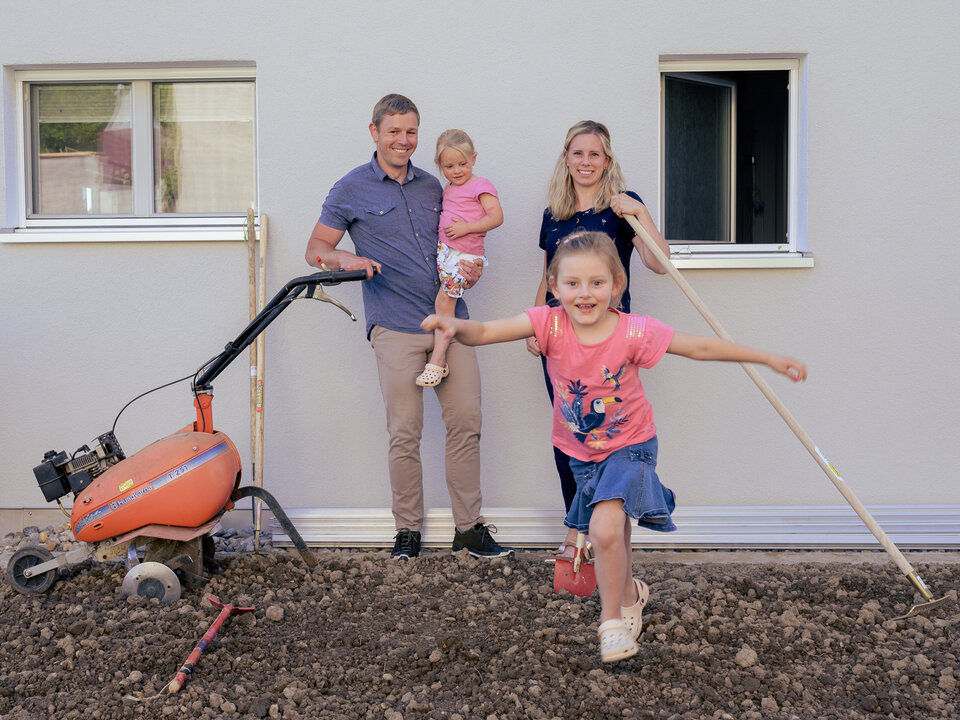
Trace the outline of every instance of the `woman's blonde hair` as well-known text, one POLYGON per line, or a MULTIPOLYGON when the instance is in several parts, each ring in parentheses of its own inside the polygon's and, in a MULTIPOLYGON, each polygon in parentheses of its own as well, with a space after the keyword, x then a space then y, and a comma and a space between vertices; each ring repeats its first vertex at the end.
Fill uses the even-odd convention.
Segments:
POLYGON ((607 263, 613 280, 611 307, 617 307, 627 286, 627 275, 619 256, 617 249, 612 239, 606 233, 594 231, 579 231, 571 234, 562 239, 546 271, 548 283, 552 286, 556 286, 560 264, 564 258, 579 253, 587 254, 592 253, 607 263))
POLYGON ((468 134, 464 131, 459 129, 448 129, 441 133, 437 141, 435 160, 435 164, 440 168, 440 157, 444 149, 451 149, 459 151, 468 161, 472 158, 475 152, 474 146, 472 141, 468 134))
POLYGON ((594 134, 600 141, 604 152, 609 162, 603 173, 595 195, 593 209, 599 212, 609 207, 612 195, 625 191, 626 185, 619 165, 612 151, 609 131, 602 123, 586 120, 577 123, 568 130, 563 149, 557 161, 548 189, 548 208, 556 220, 566 220, 573 216, 577 208, 577 199, 571 174, 566 162, 566 156, 573 138, 583 134, 594 134))

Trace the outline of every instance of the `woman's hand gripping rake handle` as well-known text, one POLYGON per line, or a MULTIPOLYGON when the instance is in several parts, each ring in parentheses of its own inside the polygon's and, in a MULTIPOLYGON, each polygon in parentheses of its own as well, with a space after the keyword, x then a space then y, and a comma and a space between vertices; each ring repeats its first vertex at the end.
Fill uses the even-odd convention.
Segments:
MULTIPOLYGON (((935 600, 931 592, 912 566, 815 445, 809 436, 752 364, 740 363, 743 369, 784 420, 848 503, 905 575, 927 602, 912 607, 902 618, 906 618, 933 608, 950 598, 946 597, 935 600)), ((666 269, 673 279, 718 336, 725 340, 733 340, 694 290, 635 217, 631 215, 623 215, 654 256, 666 269)))

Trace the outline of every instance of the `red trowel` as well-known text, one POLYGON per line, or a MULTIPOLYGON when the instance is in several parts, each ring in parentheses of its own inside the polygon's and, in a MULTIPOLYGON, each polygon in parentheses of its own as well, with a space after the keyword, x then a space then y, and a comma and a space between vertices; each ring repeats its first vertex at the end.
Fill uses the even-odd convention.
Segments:
POLYGON ((590 596, 596 588, 596 577, 593 562, 584 560, 586 537, 584 533, 578 533, 574 559, 557 558, 555 562, 554 575, 554 590, 557 594, 563 589, 575 595, 581 597, 590 596))

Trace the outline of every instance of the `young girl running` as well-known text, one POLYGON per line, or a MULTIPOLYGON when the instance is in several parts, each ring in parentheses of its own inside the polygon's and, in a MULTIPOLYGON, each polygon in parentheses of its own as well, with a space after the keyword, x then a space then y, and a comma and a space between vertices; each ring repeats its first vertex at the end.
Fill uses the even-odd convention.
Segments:
MULTIPOLYGON (((488 180, 475 176, 473 170, 477 155, 470 137, 463 130, 451 129, 443 132, 438 138, 435 161, 448 182, 443 191, 442 210, 439 221, 439 238, 437 258, 437 267, 441 283, 435 306, 436 314, 453 317, 457 299, 463 295, 464 279, 459 269, 460 261, 466 261, 487 264, 484 254, 484 239, 486 232, 501 225, 503 216, 496 189, 488 180)), ((448 373, 445 356, 450 339, 438 331, 430 359, 416 381, 417 386, 430 387, 437 386, 448 373)))
MULTIPOLYGON (((629 190, 618 160, 613 150, 610 132, 603 123, 584 119, 569 128, 548 187, 548 207, 544 210, 539 237, 539 246, 544 252, 541 277, 533 305, 558 304, 547 286, 546 270, 561 240, 576 230, 600 231, 608 235, 614 243, 627 275, 627 286, 615 308, 630 313, 630 259, 635 248, 644 266, 659 275, 666 272, 636 234, 625 216, 634 215, 668 258, 671 252, 639 195, 629 190)), ((571 469, 568 456, 559 448, 554 447, 554 458, 565 508, 568 512, 577 488, 571 469)), ((568 528, 564 541, 554 553, 555 558, 573 559, 577 533, 568 528)), ((549 399, 553 403, 553 382, 546 369, 546 358, 542 356, 535 338, 528 338, 527 350, 542 361, 549 399)))
POLYGON ((569 454, 578 489, 564 525, 590 534, 595 553, 595 567, 602 611, 598 631, 602 661, 611 662, 634 656, 650 588, 632 575, 631 519, 644 527, 665 532, 676 529, 670 517, 675 505, 673 492, 661 484, 656 473, 657 440, 651 407, 638 376, 638 368, 652 368, 666 352, 694 359, 762 363, 798 382, 807 378, 806 365, 788 357, 775 355, 715 338, 683 334, 650 317, 621 313, 614 308, 626 285, 626 275, 612 240, 602 232, 578 232, 562 241, 546 272, 550 289, 560 302, 560 307, 538 306, 512 318, 481 322, 431 315, 423 321, 422 328, 441 332, 471 346, 535 337, 548 362, 548 371, 555 384, 553 443, 569 454))

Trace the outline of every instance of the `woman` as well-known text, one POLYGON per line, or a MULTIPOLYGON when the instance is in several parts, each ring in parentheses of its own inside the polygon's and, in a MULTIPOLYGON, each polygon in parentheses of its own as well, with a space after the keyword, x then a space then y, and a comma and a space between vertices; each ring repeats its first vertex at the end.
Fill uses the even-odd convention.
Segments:
MULTIPOLYGON (((658 274, 666 274, 666 268, 661 265, 623 217, 634 214, 668 258, 670 250, 638 194, 627 191, 622 172, 612 151, 609 131, 603 124, 589 120, 579 122, 569 129, 548 189, 548 206, 545 210, 540 233, 539 246, 545 253, 542 277, 535 298, 535 305, 557 304, 547 286, 546 270, 563 238, 577 230, 598 231, 607 234, 614 242, 627 275, 628 285, 617 308, 625 312, 630 312, 629 275, 631 254, 635 246, 644 265, 658 274)), ((568 512, 576 490, 576 483, 569 466, 569 457, 554 446, 555 462, 560 479, 565 508, 568 512)), ((527 349, 541 359, 549 396, 552 404, 554 388, 535 337, 527 339, 527 349)), ((577 531, 568 530, 564 542, 555 553, 558 557, 572 557, 577 531)))

